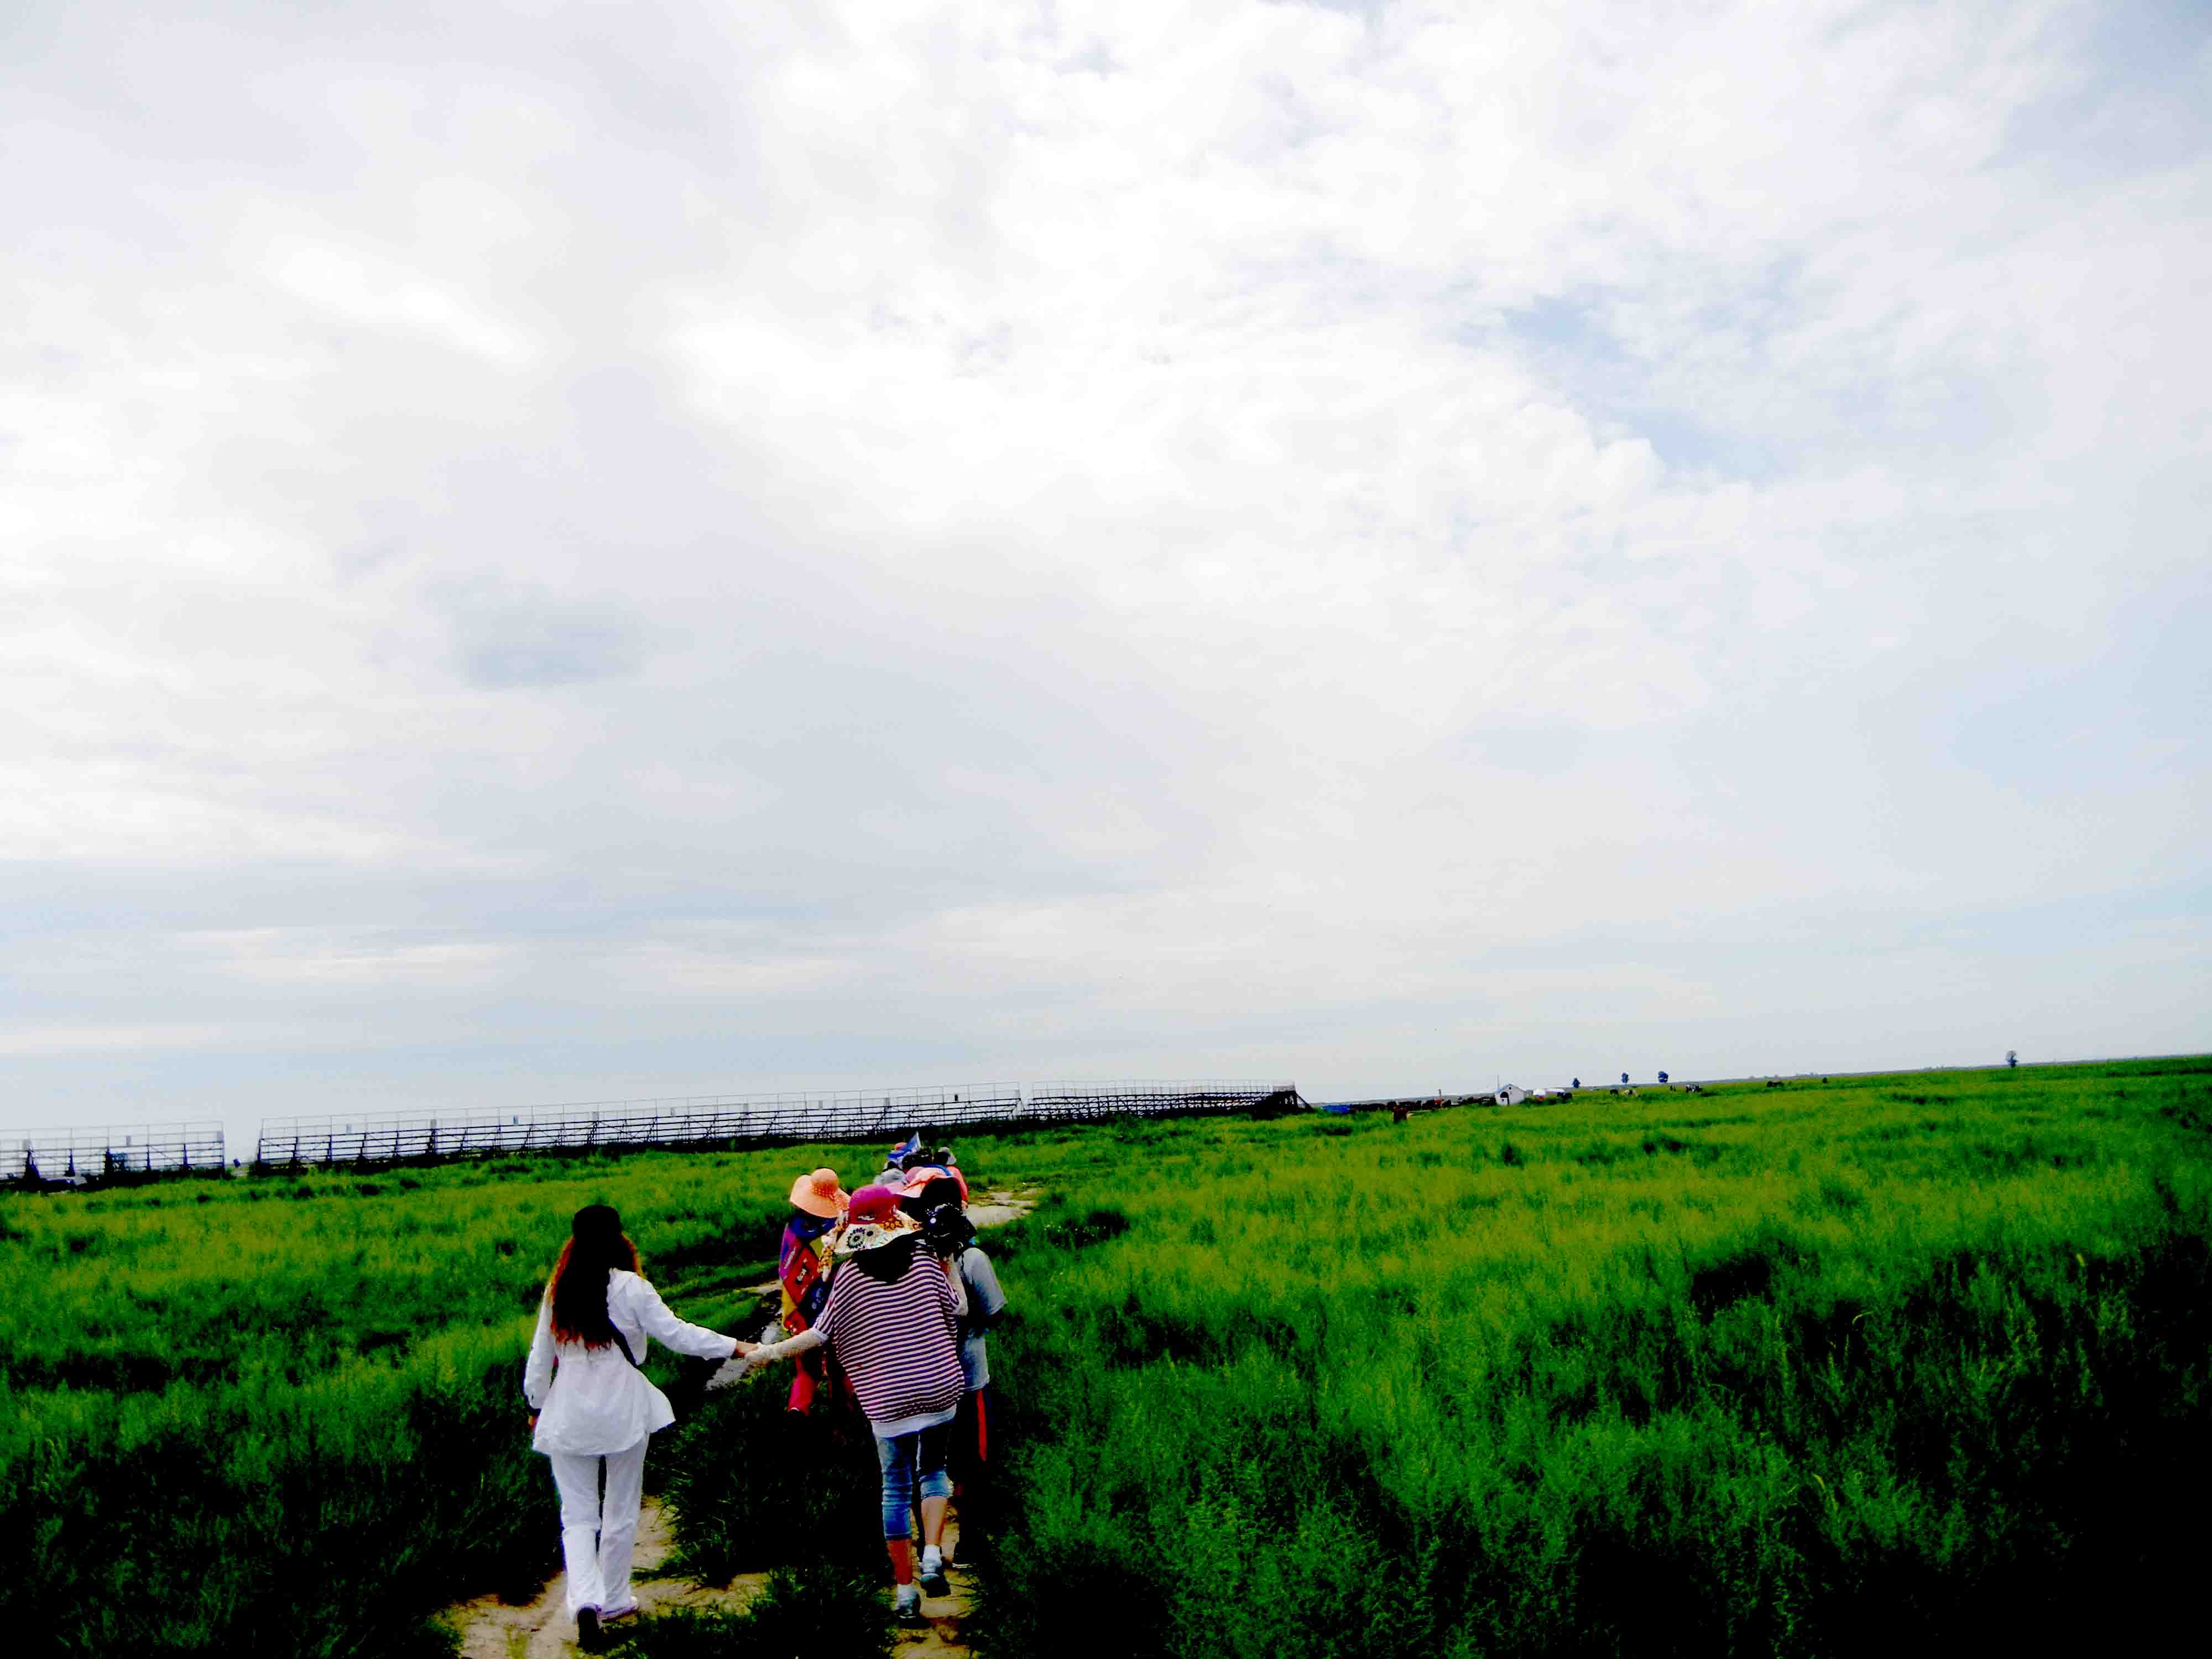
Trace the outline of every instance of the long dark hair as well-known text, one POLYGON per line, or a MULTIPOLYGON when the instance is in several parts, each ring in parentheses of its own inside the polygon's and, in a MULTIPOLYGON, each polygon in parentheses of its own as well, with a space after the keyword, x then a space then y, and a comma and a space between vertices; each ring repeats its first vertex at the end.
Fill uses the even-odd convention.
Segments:
POLYGON ((908 1235, 870 1249, 855 1253, 849 1259, 867 1277, 878 1282, 892 1282, 902 1277, 914 1263, 920 1242, 920 1235, 908 1235))
POLYGON ((636 1273, 639 1262, 635 1245, 623 1232, 618 1212, 610 1206, 595 1204, 579 1210, 572 1219, 572 1236, 563 1247, 545 1293, 551 1305, 551 1328, 557 1340, 581 1342, 587 1348, 606 1347, 615 1341, 616 1333, 606 1308, 608 1271, 617 1268, 636 1273))

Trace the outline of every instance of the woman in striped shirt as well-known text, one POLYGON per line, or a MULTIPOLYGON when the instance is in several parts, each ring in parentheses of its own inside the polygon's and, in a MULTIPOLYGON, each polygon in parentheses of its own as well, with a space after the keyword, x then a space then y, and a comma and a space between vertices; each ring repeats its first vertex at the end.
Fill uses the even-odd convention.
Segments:
POLYGON ((940 1545, 951 1482, 945 1467, 951 1425, 965 1386, 958 1324, 967 1311, 962 1287, 944 1262, 921 1249, 921 1225, 900 1208, 896 1192, 872 1186, 852 1195, 829 1299, 819 1320, 807 1331, 769 1346, 738 1346, 749 1365, 829 1346, 872 1424, 882 1478, 882 1513, 886 1546, 896 1583, 896 1611, 903 1624, 922 1624, 921 1596, 948 1595, 940 1545), (909 1540, 910 1495, 919 1484, 924 1547, 918 1587, 909 1540))

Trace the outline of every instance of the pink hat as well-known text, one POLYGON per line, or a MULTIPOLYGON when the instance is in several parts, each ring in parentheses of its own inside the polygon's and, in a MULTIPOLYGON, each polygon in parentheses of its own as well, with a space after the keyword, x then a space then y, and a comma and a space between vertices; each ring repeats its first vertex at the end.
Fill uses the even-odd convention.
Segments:
POLYGON ((840 1257, 882 1247, 906 1237, 920 1235, 921 1223, 898 1208, 898 1193, 888 1187, 872 1185, 852 1195, 848 1224, 835 1249, 840 1257))
POLYGON ((902 1184, 897 1189, 902 1198, 917 1195, 932 1181, 951 1178, 957 1184, 963 1205, 969 1201, 969 1188, 964 1176, 956 1166, 949 1168, 933 1164, 919 1166, 906 1172, 902 1184))
POLYGON ((847 1207, 848 1197, 842 1189, 836 1172, 828 1168, 822 1168, 798 1178, 792 1189, 789 1201, 796 1208, 819 1218, 835 1217, 847 1207))

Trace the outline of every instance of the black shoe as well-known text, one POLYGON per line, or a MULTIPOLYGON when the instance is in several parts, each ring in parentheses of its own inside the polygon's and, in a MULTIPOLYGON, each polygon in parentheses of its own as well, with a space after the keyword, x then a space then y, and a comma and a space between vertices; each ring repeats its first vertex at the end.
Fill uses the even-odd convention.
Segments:
POLYGON ((920 1589, 925 1597, 941 1597, 951 1594, 950 1584, 941 1566, 936 1573, 924 1572, 919 1578, 920 1589))
POLYGON ((586 1607, 580 1610, 577 1615, 577 1637, 579 1648, 586 1652, 600 1652, 605 1648, 598 1608, 586 1607))

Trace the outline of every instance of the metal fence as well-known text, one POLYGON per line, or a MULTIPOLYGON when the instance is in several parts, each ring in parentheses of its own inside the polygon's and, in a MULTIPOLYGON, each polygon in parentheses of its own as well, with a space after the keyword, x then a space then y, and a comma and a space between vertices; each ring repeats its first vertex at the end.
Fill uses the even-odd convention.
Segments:
POLYGON ((334 1115, 264 1119, 255 1162, 276 1167, 380 1164, 530 1152, 700 1147, 743 1143, 901 1139, 914 1130, 1091 1122, 1123 1117, 1236 1111, 1302 1105, 1293 1083, 1237 1081, 1018 1085, 632 1100, 442 1114, 334 1115))
POLYGON ((216 1121, 185 1123, 0 1131, 0 1180, 101 1179, 121 1175, 217 1171, 224 1167, 227 1155, 223 1127, 216 1121))

